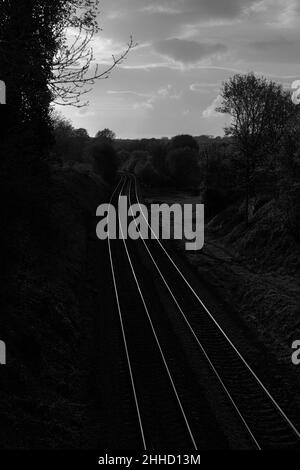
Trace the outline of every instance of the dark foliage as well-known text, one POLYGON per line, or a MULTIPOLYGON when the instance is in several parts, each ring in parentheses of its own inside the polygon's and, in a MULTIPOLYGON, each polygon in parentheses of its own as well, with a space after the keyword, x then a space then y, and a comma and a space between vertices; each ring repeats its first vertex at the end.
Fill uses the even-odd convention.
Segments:
POLYGON ((100 141, 106 141, 112 144, 116 137, 116 134, 111 130, 107 128, 97 132, 94 138, 100 141))
POLYGON ((192 136, 188 135, 179 135, 172 138, 170 144, 171 149, 175 149, 188 148, 193 150, 198 151, 199 147, 197 142, 192 136))
POLYGON ((281 85, 262 77, 257 77, 253 72, 245 75, 237 74, 224 83, 221 91, 222 103, 218 111, 231 114, 232 118, 230 126, 226 130, 226 134, 232 136, 239 153, 243 158, 244 173, 243 175, 245 195, 245 217, 248 224, 249 216, 250 199, 255 196, 255 182, 257 170, 263 166, 268 172, 272 171, 275 179, 278 167, 276 156, 284 138, 291 128, 299 119, 299 108, 292 103, 290 93, 286 92, 281 85))
POLYGON ((73 162, 84 162, 86 159, 86 149, 90 142, 90 138, 86 130, 82 128, 78 129, 74 128, 71 122, 58 115, 54 116, 52 121, 54 138, 54 144, 51 149, 52 153, 52 159, 62 163, 73 162))
POLYGON ((169 174, 174 181, 177 188, 184 188, 195 187, 199 182, 199 176, 198 155, 196 151, 190 148, 186 147, 172 150, 167 154, 166 160, 166 164, 169 174))
POLYGON ((108 142, 100 142, 94 141, 91 145, 88 151, 89 154, 93 160, 94 164, 94 168, 97 173, 104 178, 107 183, 111 183, 114 181, 118 167, 118 159, 116 151, 114 147, 108 142))

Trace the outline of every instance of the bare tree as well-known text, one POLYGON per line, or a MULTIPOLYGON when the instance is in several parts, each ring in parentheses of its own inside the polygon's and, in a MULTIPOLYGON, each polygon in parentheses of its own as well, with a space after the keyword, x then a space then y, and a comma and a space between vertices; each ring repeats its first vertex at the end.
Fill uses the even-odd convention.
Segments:
POLYGON ((135 45, 131 35, 129 41, 123 52, 117 56, 113 55, 111 64, 103 70, 99 68, 99 64, 95 63, 94 53, 92 45, 93 38, 100 30, 97 19, 99 0, 68 0, 62 7, 62 18, 56 29, 56 39, 59 46, 53 62, 53 77, 50 83, 50 88, 53 94, 55 103, 64 106, 70 105, 78 107, 84 106, 89 103, 82 101, 83 96, 90 92, 95 82, 100 79, 107 79, 114 68, 122 63, 126 58, 129 52, 135 45), (70 31, 74 32, 74 37, 70 44, 70 31))

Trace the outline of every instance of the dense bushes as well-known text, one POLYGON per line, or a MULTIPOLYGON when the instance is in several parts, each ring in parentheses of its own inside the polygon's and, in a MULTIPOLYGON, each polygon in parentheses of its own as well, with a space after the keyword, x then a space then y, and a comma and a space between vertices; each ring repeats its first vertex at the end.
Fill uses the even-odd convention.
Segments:
POLYGON ((145 164, 141 165, 137 165, 136 170, 135 168, 135 173, 144 184, 150 186, 157 187, 161 186, 163 182, 161 177, 157 170, 154 168, 150 161, 147 161, 145 164))
POLYGON ((300 242, 300 183, 295 183, 289 191, 285 192, 282 198, 283 202, 283 208, 287 216, 287 224, 290 230, 297 242, 300 242))
POLYGON ((60 162, 64 165, 88 166, 101 176, 107 183, 113 183, 118 166, 128 158, 129 154, 119 152, 118 156, 113 143, 114 133, 108 129, 98 132, 95 138, 90 138, 86 130, 82 128, 75 129, 70 121, 58 115, 54 115, 52 119, 52 123, 55 141, 52 150, 52 155, 53 159, 60 162))
POLYGON ((192 136, 188 135, 179 135, 172 138, 170 144, 171 149, 177 149, 188 148, 196 151, 200 150, 197 142, 192 136))
MULTIPOLYGON (((35 184, 26 189, 32 179, 25 181, 23 185, 7 187, 7 193, 1 192, 11 203, 6 212, 10 219, 3 217, 3 224, 10 222, 0 234, 5 236, 2 247, 6 255, 9 269, 4 270, 5 259, 1 257, 2 276, 0 286, 0 325, 1 337, 9 346, 8 366, 1 368, 0 385, 0 413, 1 419, 0 436, 2 448, 34 449, 83 447, 89 438, 90 426, 86 411, 88 403, 93 403, 88 385, 94 375, 93 362, 95 352, 91 334, 96 321, 93 317, 94 305, 93 285, 87 268, 93 266, 87 256, 93 243, 89 244, 90 228, 88 221, 92 220, 99 202, 105 202, 109 196, 108 188, 98 179, 71 169, 54 167, 51 172, 51 193, 44 194, 48 189, 45 177, 39 183, 40 173, 36 178, 35 184), (45 220, 40 220, 44 213, 45 220)), ((101 261, 101 251, 97 248, 97 256, 101 261)))
POLYGON ((167 169, 169 174, 173 180, 177 188, 193 188, 199 184, 199 173, 198 156, 197 152, 191 149, 186 147, 187 148, 180 148, 173 150, 169 152, 166 158, 166 163, 167 169))
POLYGON ((76 162, 83 162, 85 157, 85 151, 90 139, 86 129, 75 129, 70 121, 58 115, 53 117, 52 123, 54 138, 54 144, 52 148, 52 159, 63 163, 76 162))
POLYGON ((118 165, 120 169, 124 169, 126 166, 126 165, 130 158, 130 154, 128 151, 124 150, 119 150, 117 153, 118 165))
MULTIPOLYGON (((152 139, 140 141, 140 145, 137 145, 138 149, 128 152, 124 149, 119 151, 122 161, 122 168, 128 171, 134 171, 144 184, 156 187, 174 186, 179 189, 194 189, 199 187, 200 179, 198 144, 194 138, 186 135, 176 137, 170 141, 167 139, 152 139)), ((127 141, 124 148, 129 148, 127 141)))
POLYGON ((136 169, 143 167, 151 157, 151 156, 147 151, 143 151, 137 150, 127 154, 128 156, 127 161, 123 163, 125 164, 123 166, 125 170, 130 171, 136 171, 136 169))
POLYGON ((96 141, 89 147, 88 153, 92 159, 95 172, 102 176, 106 182, 111 183, 114 181, 118 167, 118 159, 117 154, 113 146, 109 142, 101 141, 96 141))

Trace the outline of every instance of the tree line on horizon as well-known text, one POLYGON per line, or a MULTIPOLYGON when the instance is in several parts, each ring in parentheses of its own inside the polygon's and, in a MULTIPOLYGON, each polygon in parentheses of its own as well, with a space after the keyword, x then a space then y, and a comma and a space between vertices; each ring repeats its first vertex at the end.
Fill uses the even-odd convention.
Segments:
POLYGON ((223 137, 179 135, 169 139, 116 139, 115 133, 107 129, 98 132, 94 138, 90 138, 85 130, 75 130, 71 123, 59 118, 55 132, 56 138, 56 151, 64 162, 102 162, 102 166, 111 166, 110 176, 112 181, 117 168, 134 171, 142 183, 148 186, 161 188, 172 187, 178 190, 190 190, 195 194, 201 194, 203 201, 207 203, 209 212, 212 216, 239 200, 244 200, 245 210, 245 219, 247 224, 257 200, 261 197, 279 197, 282 192, 291 190, 296 191, 300 180, 300 107, 292 103, 291 94, 279 84, 253 73, 235 75, 224 83, 221 90, 222 102, 217 111, 231 115, 231 122, 223 137), (84 136, 81 147, 77 142, 83 132, 84 136), (69 132, 62 131, 65 125, 69 132))

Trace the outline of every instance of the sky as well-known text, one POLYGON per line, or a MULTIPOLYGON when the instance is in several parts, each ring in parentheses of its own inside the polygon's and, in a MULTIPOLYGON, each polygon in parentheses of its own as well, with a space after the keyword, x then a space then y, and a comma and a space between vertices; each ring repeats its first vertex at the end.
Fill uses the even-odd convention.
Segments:
POLYGON ((99 130, 107 127, 113 130, 119 138, 171 137, 177 134, 187 133, 195 136, 203 134, 223 135, 223 128, 229 120, 228 116, 216 113, 215 108, 220 99, 220 89, 223 82, 236 73, 254 72, 281 83, 288 89, 294 80, 300 79, 300 0, 104 0, 100 0, 99 23, 102 29, 94 39, 93 44, 95 59, 103 71, 111 62, 111 55, 123 52, 131 34, 138 45, 131 51, 122 65, 115 69, 108 80, 99 80, 88 97, 90 104, 83 108, 59 108, 63 115, 72 120, 74 126, 86 128, 92 137, 99 130))

